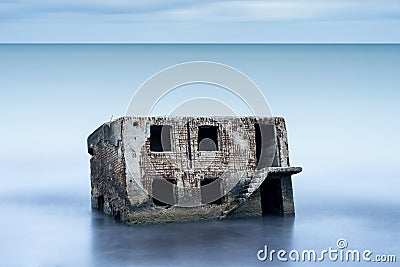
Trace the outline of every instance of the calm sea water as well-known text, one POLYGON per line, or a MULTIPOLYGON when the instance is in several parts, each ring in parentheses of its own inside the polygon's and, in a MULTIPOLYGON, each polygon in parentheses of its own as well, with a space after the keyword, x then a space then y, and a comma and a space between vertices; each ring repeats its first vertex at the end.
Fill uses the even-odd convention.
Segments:
MULTIPOLYGON (((266 245, 271 249, 299 250, 312 249, 318 253, 330 247, 337 249, 336 243, 339 238, 345 238, 348 243, 348 249, 371 250, 374 254, 399 256, 399 221, 400 217, 399 206, 382 203, 358 202, 353 200, 343 201, 332 199, 319 199, 315 201, 307 201, 297 198, 297 214, 295 218, 268 217, 251 219, 156 225, 138 225, 130 227, 118 223, 102 214, 90 211, 88 207, 88 199, 69 195, 32 195, 23 197, 2 199, 0 209, 2 215, 0 236, 2 241, 0 246, 2 266, 189 266, 271 266, 283 264, 276 260, 263 262, 257 259, 256 253, 266 245)), ((318 264, 337 266, 341 263, 326 260, 318 264)), ((307 262, 292 262, 284 264, 310 266, 307 262)), ((385 263, 390 266, 397 266, 393 263, 385 263)), ((360 264, 365 267, 365 262, 360 264)))
MULTIPOLYGON (((400 259, 400 194, 400 178, 397 170, 400 129, 398 117, 400 113, 400 45, 83 45, 0 45, 0 111, 2 115, 2 131, 0 143, 0 266, 253 266, 296 265, 311 266, 309 262, 291 262, 283 263, 257 260, 257 252, 266 245, 270 249, 299 250, 312 249, 319 252, 330 247, 337 248, 336 241, 341 238, 347 239, 348 249, 370 250, 376 255, 397 255, 397 263, 360 263, 355 265, 397 266, 400 259), (303 166, 304 171, 294 177, 296 218, 267 217, 252 219, 157 225, 139 225, 128 227, 90 209, 89 156, 86 152, 86 137, 95 128, 112 117, 122 116, 135 89, 152 74, 168 66, 191 60, 210 60, 232 65, 245 73, 257 83, 265 95, 274 114, 284 116, 287 122, 292 166, 303 166)), ((185 94, 181 91, 161 102, 160 113, 168 109, 171 101, 179 100, 185 94)), ((334 267, 345 263, 326 260, 317 264, 334 267)))

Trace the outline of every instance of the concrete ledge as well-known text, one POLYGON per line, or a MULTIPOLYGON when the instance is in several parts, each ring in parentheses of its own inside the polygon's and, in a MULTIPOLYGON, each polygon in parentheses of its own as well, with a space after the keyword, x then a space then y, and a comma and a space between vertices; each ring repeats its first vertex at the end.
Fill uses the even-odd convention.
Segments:
POLYGON ((268 169, 268 173, 275 174, 283 174, 287 175, 288 174, 290 175, 300 173, 302 171, 302 167, 269 167, 268 169))

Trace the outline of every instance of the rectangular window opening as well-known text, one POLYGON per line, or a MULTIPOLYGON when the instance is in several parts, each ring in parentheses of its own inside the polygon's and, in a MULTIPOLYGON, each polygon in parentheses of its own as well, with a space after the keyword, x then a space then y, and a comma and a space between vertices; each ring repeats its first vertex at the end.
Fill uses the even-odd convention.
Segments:
POLYGON ((151 125, 150 128, 150 151, 157 152, 173 151, 172 150, 172 126, 168 125, 151 125))
POLYGON ((274 125, 262 124, 256 123, 254 124, 255 130, 256 157, 257 169, 261 169, 269 166, 276 167, 278 166, 277 159, 275 132, 274 125))
POLYGON ((97 202, 97 210, 102 211, 104 211, 104 196, 102 195, 100 195, 96 198, 97 202))
POLYGON ((261 199, 262 213, 263 215, 276 214, 281 214, 283 202, 282 204, 282 194, 281 179, 271 179, 263 182, 260 188, 261 199))
POLYGON ((218 126, 214 126, 204 125, 198 127, 198 150, 201 151, 217 151, 219 150, 218 139, 218 135, 219 129, 218 131, 218 126))

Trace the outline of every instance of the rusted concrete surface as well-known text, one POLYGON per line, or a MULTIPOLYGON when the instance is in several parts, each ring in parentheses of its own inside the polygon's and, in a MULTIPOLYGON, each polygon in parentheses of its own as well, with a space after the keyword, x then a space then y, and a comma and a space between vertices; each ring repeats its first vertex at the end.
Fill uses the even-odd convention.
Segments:
POLYGON ((138 223, 151 223, 245 217, 271 213, 294 215, 293 193, 291 175, 301 171, 301 167, 290 167, 286 128, 284 119, 279 117, 264 118, 244 117, 201 117, 197 118, 187 117, 123 117, 102 125, 89 136, 87 141, 88 151, 92 156, 90 162, 92 207, 129 224, 138 223), (171 202, 163 203, 155 193, 160 180, 169 182, 171 186, 169 198, 171 202), (222 197, 205 201, 208 181, 212 181, 218 177, 218 190, 222 197), (152 138, 157 135, 161 135, 162 147, 159 139, 152 138))

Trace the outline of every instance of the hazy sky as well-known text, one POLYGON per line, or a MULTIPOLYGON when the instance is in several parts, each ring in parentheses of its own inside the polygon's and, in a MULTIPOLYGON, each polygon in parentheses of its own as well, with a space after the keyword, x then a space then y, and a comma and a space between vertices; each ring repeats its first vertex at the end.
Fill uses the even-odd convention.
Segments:
POLYGON ((159 0, 139 1, 118 0, 114 1, 96 0, 62 0, 58 1, 42 0, 2 0, 0 4, 0 42, 173 42, 400 42, 400 0, 324 0, 320 1, 310 0, 279 0, 261 1, 257 0, 247 1, 224 0, 214 1, 183 0, 167 1, 159 0))

